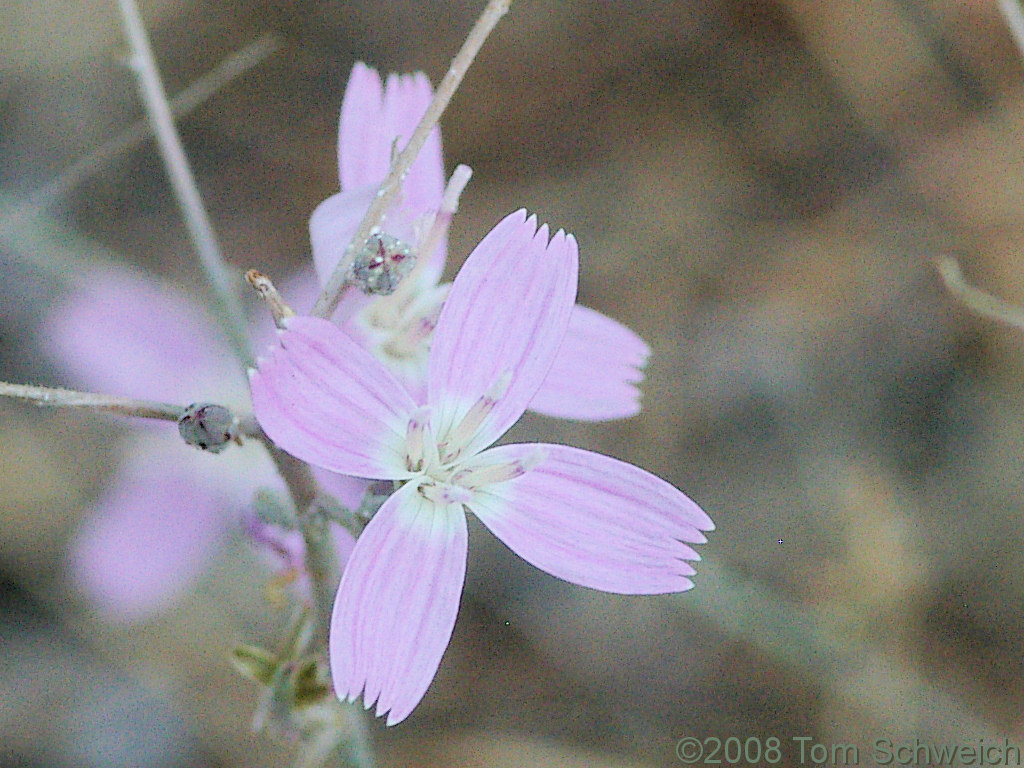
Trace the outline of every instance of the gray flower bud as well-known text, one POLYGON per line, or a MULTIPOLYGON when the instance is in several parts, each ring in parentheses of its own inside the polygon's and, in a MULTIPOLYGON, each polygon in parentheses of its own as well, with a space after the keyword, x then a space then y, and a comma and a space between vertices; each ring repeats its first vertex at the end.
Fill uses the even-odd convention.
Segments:
POLYGON ((239 442, 238 431, 238 420, 231 411, 220 405, 205 403, 196 403, 187 407, 178 420, 178 429, 183 440, 188 444, 213 453, 218 453, 224 449, 229 442, 239 442))
POLYGON ((390 235, 383 233, 377 233, 370 236, 362 248, 356 253, 352 268, 355 283, 364 293, 374 295, 389 295, 394 292, 400 282, 414 267, 416 259, 412 246, 390 235))

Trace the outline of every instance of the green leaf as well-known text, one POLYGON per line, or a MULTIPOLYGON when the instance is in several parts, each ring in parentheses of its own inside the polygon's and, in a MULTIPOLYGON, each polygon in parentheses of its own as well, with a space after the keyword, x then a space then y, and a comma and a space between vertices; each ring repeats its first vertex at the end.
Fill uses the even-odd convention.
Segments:
POLYGON ((248 645, 240 645, 231 651, 231 661, 236 670, 245 677, 264 686, 268 686, 278 670, 279 660, 274 654, 260 647, 248 645))

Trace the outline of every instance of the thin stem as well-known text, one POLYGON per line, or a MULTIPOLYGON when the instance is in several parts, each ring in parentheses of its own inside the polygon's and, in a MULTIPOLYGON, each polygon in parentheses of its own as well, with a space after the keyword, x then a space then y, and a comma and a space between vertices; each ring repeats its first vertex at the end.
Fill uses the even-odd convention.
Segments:
MULTIPOLYGON (((139 144, 153 132, 147 119, 140 119, 123 131, 73 163, 51 181, 29 194, 26 199, 0 220, 0 233, 20 225, 25 218, 42 212, 55 201, 67 195, 115 158, 139 144)), ((169 101, 172 116, 176 118, 188 114, 233 80, 240 76, 280 48, 280 42, 273 36, 267 35, 232 54, 169 101)))
POLYGON ((124 416, 130 416, 162 420, 177 421, 185 410, 182 406, 154 401, 135 399, 57 388, 0 382, 0 396, 15 398, 33 402, 41 406, 83 408, 124 416))
MULTIPOLYGON (((326 511, 321 508, 320 491, 309 466, 281 450, 264 434, 262 439, 290 493, 304 542, 304 559, 305 569, 312 585, 312 595, 314 603, 315 637, 317 644, 325 649, 334 597, 333 588, 336 582, 337 563, 331 540, 326 511)), ((294 312, 286 305, 269 278, 255 270, 248 270, 245 278, 270 307, 276 323, 281 328, 287 317, 294 316, 294 312)))
POLYGON ((969 284, 964 277, 957 261, 950 257, 944 257, 939 260, 938 269, 948 290, 967 307, 981 316, 1007 324, 1024 331, 1024 309, 1010 303, 969 284))
POLYGON ((419 284, 419 277, 431 262, 431 258, 442 238, 447 232, 454 215, 457 211, 460 196, 472 175, 472 170, 468 165, 460 164, 455 168, 443 193, 440 207, 434 216, 425 235, 418 245, 418 259, 412 271, 404 277, 392 295, 379 297, 370 310, 372 316, 387 326, 393 326, 397 324, 403 311, 409 307, 419 284))
POLYGON ((284 321, 296 314, 287 304, 274 285, 270 278, 254 269, 249 269, 245 275, 246 281, 254 288, 259 296, 267 305, 270 310, 275 323, 278 328, 284 328, 284 321))
POLYGON ((327 648, 327 639, 333 605, 337 566, 326 518, 318 509, 319 488, 309 466, 279 449, 264 435, 263 439, 267 449, 291 495, 304 541, 304 559, 306 571, 312 585, 315 623, 314 648, 327 648))
POLYGON ((511 0, 490 0, 438 86, 423 117, 403 150, 395 158, 371 205, 339 262, 311 311, 312 315, 325 318, 333 313, 347 284, 353 257, 370 236, 398 195, 402 182, 432 130, 436 125, 481 47, 498 22, 508 11, 511 0))
POLYGON ((175 126, 144 25, 134 0, 118 0, 131 52, 131 66, 136 74, 149 119, 153 127, 161 154, 184 219, 219 308, 218 315, 237 355, 247 367, 252 360, 245 316, 239 295, 234 288, 238 283, 222 254, 175 126))
POLYGON ((1023 57, 1024 55, 1024 10, 1018 0, 999 0, 999 7, 1010 30, 1018 50, 1023 57))
MULTIPOLYGON (((86 409, 116 415, 178 422, 189 411, 189 407, 161 402, 60 388, 18 384, 0 381, 0 396, 32 402, 43 407, 61 407, 86 409)), ((238 418, 238 435, 266 440, 265 435, 250 413, 238 418)))

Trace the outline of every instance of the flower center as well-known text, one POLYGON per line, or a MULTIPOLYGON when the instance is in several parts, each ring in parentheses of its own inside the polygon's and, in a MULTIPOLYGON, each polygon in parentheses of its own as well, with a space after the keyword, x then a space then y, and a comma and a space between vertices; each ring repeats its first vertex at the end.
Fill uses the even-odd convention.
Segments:
POLYGON ((506 462, 475 461, 476 451, 469 450, 483 423, 507 390, 512 376, 506 371, 466 412, 443 440, 437 440, 430 422, 430 409, 423 406, 413 413, 408 422, 405 445, 407 470, 418 474, 419 490, 422 495, 440 504, 464 503, 470 500, 474 491, 485 486, 508 481, 520 476, 536 466, 543 459, 543 452, 538 449, 506 462))
POLYGON ((438 442, 437 448, 441 461, 445 463, 452 463, 464 457, 466 449, 477 435, 484 421, 507 391, 511 380, 511 372, 505 371, 473 405, 443 440, 438 442))
POLYGON ((386 363, 396 365, 416 360, 424 365, 431 337, 449 286, 443 286, 425 289, 415 289, 410 293, 377 299, 359 314, 358 319, 373 341, 372 348, 376 355, 386 363))

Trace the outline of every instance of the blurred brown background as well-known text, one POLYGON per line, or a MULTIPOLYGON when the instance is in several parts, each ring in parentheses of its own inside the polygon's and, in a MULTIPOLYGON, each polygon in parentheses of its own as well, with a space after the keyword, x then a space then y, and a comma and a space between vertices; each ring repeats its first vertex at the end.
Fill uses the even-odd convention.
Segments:
MULTIPOLYGON (((1024 334, 972 317, 944 292, 933 263, 942 254, 958 256, 972 281, 1024 305, 1024 68, 993 0, 699 1, 515 0, 443 119, 446 162, 475 168, 450 237, 456 264, 501 216, 523 205, 578 236, 582 253, 581 301, 629 324, 653 346, 642 415, 626 422, 584 426, 528 417, 515 437, 564 441, 627 459, 667 478, 698 500, 717 522, 694 592, 679 596, 625 599, 568 586, 523 564, 476 525, 471 533, 469 581, 453 642, 422 706, 398 729, 371 726, 382 765, 672 766, 680 737, 780 737, 787 766, 800 764, 793 736, 857 744, 867 765, 874 739, 1024 743, 1024 474, 1024 334)), ((226 655, 237 641, 274 637, 282 618, 265 601, 251 552, 239 541, 176 611, 131 630, 100 625, 62 581, 63 545, 105 481, 124 423, 0 402, 0 753, 4 766, 267 766, 284 764, 289 751, 246 730, 256 690, 228 669, 226 655)), ((168 89, 175 94, 246 43, 273 32, 282 48, 179 122, 221 242, 234 265, 280 274, 308 259, 307 216, 336 186, 336 118, 351 63, 360 58, 385 71, 424 69, 436 83, 484 2, 160 0, 143 4, 168 89)), ((142 115, 112 2, 16 2, 0 10, 0 191, 8 208, 142 115)), ((53 289, 32 265, 54 232, 76 231, 71 250, 98 246, 195 288, 202 282, 156 153, 150 141, 114 160, 29 226, 1 235, 0 379, 59 383, 34 348, 37 320, 53 289)))

